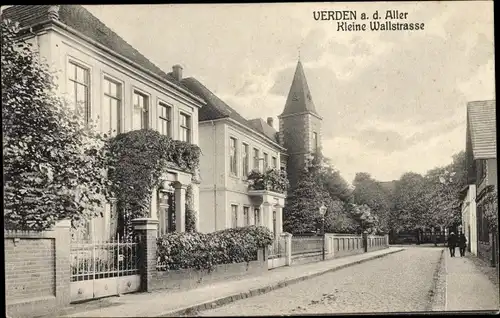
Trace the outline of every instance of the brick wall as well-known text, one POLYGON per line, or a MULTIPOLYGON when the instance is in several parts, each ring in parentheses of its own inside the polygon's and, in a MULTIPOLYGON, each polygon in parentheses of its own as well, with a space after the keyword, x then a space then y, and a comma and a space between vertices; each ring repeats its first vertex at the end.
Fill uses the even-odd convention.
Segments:
POLYGON ((69 258, 70 226, 67 220, 56 225, 52 231, 34 232, 4 231, 5 264, 6 310, 8 317, 30 317, 51 314, 55 314, 58 310, 70 305, 70 271, 69 258))

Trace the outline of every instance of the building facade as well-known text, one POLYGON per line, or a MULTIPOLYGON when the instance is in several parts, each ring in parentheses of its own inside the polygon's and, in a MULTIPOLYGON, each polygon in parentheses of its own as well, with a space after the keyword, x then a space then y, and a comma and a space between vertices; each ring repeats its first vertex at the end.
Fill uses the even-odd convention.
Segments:
POLYGON ((467 106, 466 154, 466 160, 468 171, 468 183, 475 186, 476 192, 475 198, 476 212, 477 252, 478 257, 494 265, 498 265, 498 232, 493 232, 489 223, 489 219, 485 215, 487 209, 492 208, 485 199, 489 191, 493 189, 497 189, 497 170, 496 147, 496 104, 495 100, 481 101, 469 102, 467 106))
POLYGON ((478 244, 477 237, 477 230, 476 197, 476 185, 469 185, 463 190, 462 199, 462 224, 463 232, 467 239, 467 250, 473 255, 477 255, 477 248, 478 244))
MULTIPOLYGON (((99 131, 113 135, 139 129, 154 129, 171 138, 198 145, 198 109, 204 105, 204 101, 192 93, 179 82, 182 77, 182 67, 176 64, 170 73, 165 73, 100 21, 83 7, 78 5, 51 6, 47 5, 15 6, 5 9, 1 17, 20 22, 21 34, 57 73, 58 94, 65 97, 71 106, 81 105, 85 112, 86 120, 95 122, 99 131)), ((198 185, 192 182, 192 174, 172 169, 163 176, 164 186, 152 194, 151 218, 160 218, 160 228, 163 233, 174 230, 184 231, 186 186, 192 185, 193 189, 194 210, 199 212, 198 195, 198 185), (174 214, 175 226, 168 226, 168 219, 172 220, 174 214)), ((116 202, 106 202, 103 217, 91 221, 87 231, 93 238, 106 239, 112 237, 116 223, 116 202)))
POLYGON ((207 232, 250 225, 259 225, 266 226, 277 235, 282 232, 282 211, 284 204, 285 194, 266 190, 252 190, 247 179, 253 169, 264 174, 271 169, 279 170, 281 165, 280 153, 285 149, 278 144, 276 137, 276 132, 270 125, 272 121, 265 122, 260 119, 248 120, 244 118, 197 80, 193 78, 187 78, 181 82, 194 93, 206 100, 206 105, 200 111, 199 123, 200 145, 202 152, 200 167, 200 199, 203 211, 200 215, 200 231, 207 232))

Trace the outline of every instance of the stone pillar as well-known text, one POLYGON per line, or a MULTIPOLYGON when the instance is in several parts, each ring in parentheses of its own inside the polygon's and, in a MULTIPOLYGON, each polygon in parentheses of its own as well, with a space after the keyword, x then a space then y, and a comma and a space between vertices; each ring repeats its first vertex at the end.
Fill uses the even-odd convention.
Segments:
POLYGON ((152 289, 152 281, 156 272, 156 267, 157 263, 156 252, 157 247, 156 242, 159 221, 148 218, 132 219, 132 223, 138 242, 138 247, 137 252, 139 272, 141 279, 141 291, 146 292, 150 292, 152 289))
POLYGON ((279 205, 276 205, 276 235, 279 236, 283 231, 283 206, 279 205))
POLYGON ((286 266, 291 266, 292 264, 292 234, 286 232, 282 232, 281 235, 285 240, 285 256, 286 260, 285 262, 286 266))
POLYGON ((273 228, 272 226, 273 222, 273 217, 272 204, 268 203, 269 202, 264 202, 262 205, 262 212, 263 220, 262 218, 263 223, 263 227, 264 226, 268 227, 272 232, 273 228))
POLYGON ((258 225, 261 226, 265 226, 264 213, 264 206, 262 205, 258 207, 259 211, 259 220, 258 225))
POLYGON ((70 263, 70 252, 71 232, 70 234, 71 226, 71 220, 61 220, 56 223, 53 228, 55 237, 55 270, 54 270, 56 286, 55 291, 56 300, 58 308, 63 308, 69 306, 71 300, 70 285, 71 278, 70 263))
POLYGON ((153 188, 150 206, 150 211, 149 218, 154 220, 158 220, 158 188, 156 187, 154 188, 153 188))
POLYGON ((185 212, 186 196, 186 188, 188 188, 184 185, 179 184, 175 186, 175 210, 176 228, 176 232, 185 232, 185 218, 186 210, 185 212))
POLYGON ((388 247, 389 247, 389 235, 387 234, 384 235, 385 239, 385 246, 388 247))

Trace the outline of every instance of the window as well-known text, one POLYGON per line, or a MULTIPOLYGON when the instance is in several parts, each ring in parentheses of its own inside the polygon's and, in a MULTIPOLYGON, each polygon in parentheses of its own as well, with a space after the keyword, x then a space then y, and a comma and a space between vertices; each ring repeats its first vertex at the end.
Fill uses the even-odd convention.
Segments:
POLYGON ((249 172, 249 155, 248 150, 249 152, 249 147, 247 144, 243 144, 242 153, 242 175, 245 177, 247 177, 249 172))
POLYGON ((188 114, 181 113, 180 116, 180 140, 183 141, 187 142, 191 142, 191 118, 188 114))
POLYGON ((268 169, 269 167, 269 157, 267 153, 264 153, 264 171, 268 169))
POLYGON ((277 159, 276 157, 272 157, 272 168, 277 168, 277 159))
POLYGON ((244 226, 249 226, 250 224, 250 218, 249 207, 243 207, 243 214, 244 226))
POLYGON ((121 121, 120 117, 121 113, 121 105, 122 99, 121 84, 105 77, 103 91, 104 89, 104 99, 102 111, 103 112, 104 130, 106 132, 110 132, 112 136, 120 132, 121 126, 121 121))
POLYGON ((238 225, 238 206, 236 205, 231 205, 232 221, 232 228, 236 228, 238 225))
POLYGON ((255 208, 254 211, 254 223, 255 225, 259 225, 260 223, 260 210, 259 208, 255 208))
POLYGON ((85 121, 88 122, 90 118, 90 73, 88 68, 85 68, 73 62, 69 62, 68 76, 69 80, 68 87, 68 92, 74 105, 75 109, 82 107, 84 113, 85 121))
POLYGON ((235 138, 231 137, 230 140, 230 170, 231 174, 236 176, 237 174, 237 147, 236 142, 237 142, 235 138))
POLYGON ((149 99, 147 95, 134 91, 133 98, 133 103, 134 107, 133 112, 133 125, 134 129, 145 129, 149 128, 149 99))
POLYGON ((261 170, 259 168, 259 150, 255 148, 253 149, 254 155, 253 157, 254 161, 253 168, 257 170, 261 170))
POLYGON ((313 132, 313 141, 312 139, 313 145, 313 151, 315 154, 318 150, 318 136, 316 132, 313 132))
POLYGON ((158 106, 158 110, 159 118, 158 127, 160 134, 170 137, 171 137, 171 107, 167 105, 164 103, 160 102, 158 106))

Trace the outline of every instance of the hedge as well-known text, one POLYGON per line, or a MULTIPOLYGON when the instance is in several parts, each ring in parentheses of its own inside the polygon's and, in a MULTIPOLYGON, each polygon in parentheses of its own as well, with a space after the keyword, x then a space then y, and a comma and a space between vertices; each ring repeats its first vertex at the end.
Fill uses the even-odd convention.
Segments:
POLYGON ((240 228, 228 229, 206 234, 195 232, 175 232, 166 234, 157 239, 157 251, 158 265, 161 265, 162 270, 194 269, 212 271, 216 265, 236 263, 249 262, 256 259, 258 249, 266 247, 271 244, 273 237, 272 233, 268 228, 260 226, 249 226, 240 228))

